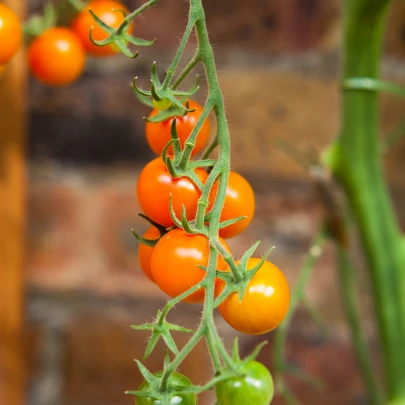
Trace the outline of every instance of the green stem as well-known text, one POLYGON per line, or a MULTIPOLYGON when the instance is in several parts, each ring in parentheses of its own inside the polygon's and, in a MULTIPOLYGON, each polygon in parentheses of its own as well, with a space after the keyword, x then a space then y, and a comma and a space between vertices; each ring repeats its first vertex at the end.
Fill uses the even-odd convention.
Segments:
POLYGON ((296 309, 299 303, 302 299, 304 295, 305 289, 314 269, 316 262, 322 251, 322 248, 326 238, 326 232, 322 229, 315 239, 315 240, 308 253, 301 271, 296 285, 292 294, 291 293, 290 307, 286 317, 280 326, 276 329, 274 339, 274 349, 275 367, 279 372, 284 368, 285 362, 285 355, 284 351, 288 330, 296 309))
POLYGON ((202 161, 203 160, 207 159, 212 152, 218 145, 218 138, 216 135, 210 144, 206 149, 201 157, 202 161))
MULTIPOLYGON (((346 89, 343 94, 343 118, 341 135, 335 149, 333 168, 336 175, 346 192, 349 204, 357 223, 370 275, 382 352, 387 395, 390 400, 405 400, 405 352, 403 348, 405 340, 405 274, 400 232, 383 176, 379 150, 379 97, 377 92, 358 89, 346 89)), ((379 80, 380 71, 381 47, 389 0, 345 0, 344 48, 345 54, 343 72, 345 81, 352 78, 364 77, 379 80)))
POLYGON ((200 55, 198 49, 192 58, 183 70, 178 76, 172 87, 173 90, 177 89, 183 81, 191 71, 201 60, 200 55))
POLYGON ((190 36, 194 27, 195 21, 191 16, 191 11, 190 16, 186 29, 175 56, 170 66, 167 71, 162 87, 163 90, 167 90, 175 73, 176 69, 181 58, 183 52, 188 42, 190 36))
POLYGON ((341 293, 343 300, 344 307, 348 320, 352 336, 353 343, 364 382, 368 392, 368 403, 372 405, 377 405, 381 404, 381 396, 379 392, 379 388, 375 380, 372 361, 370 355, 366 339, 361 322, 361 315, 359 310, 358 295, 356 288, 356 270, 353 266, 348 251, 342 247, 336 244, 338 259, 338 272, 340 280, 341 293))

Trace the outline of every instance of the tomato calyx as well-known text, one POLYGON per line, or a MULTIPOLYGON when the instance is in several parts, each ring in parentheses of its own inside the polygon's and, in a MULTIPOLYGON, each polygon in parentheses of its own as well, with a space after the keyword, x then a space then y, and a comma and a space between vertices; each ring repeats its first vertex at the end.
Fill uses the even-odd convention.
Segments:
POLYGON ((260 241, 256 243, 248 250, 244 254, 238 262, 234 262, 231 256, 224 250, 220 244, 215 241, 212 241, 214 246, 224 258, 230 268, 230 272, 217 271, 216 275, 226 283, 221 293, 214 302, 215 307, 219 306, 230 294, 237 292, 240 300, 242 300, 249 283, 259 270, 267 259, 274 247, 270 248, 263 256, 259 263, 254 268, 250 269, 247 268, 247 263, 257 248, 260 243, 260 241))
POLYGON ((105 46, 110 45, 121 52, 129 58, 136 58, 139 53, 138 51, 134 53, 129 49, 128 44, 129 43, 136 46, 151 46, 156 42, 156 38, 150 41, 136 37, 128 33, 127 31, 133 19, 138 16, 141 12, 157 0, 151 0, 130 14, 128 14, 123 10, 114 10, 114 11, 123 13, 124 19, 118 28, 114 28, 105 23, 89 8, 89 11, 97 25, 110 35, 105 39, 99 41, 94 39, 93 34, 93 27, 90 29, 89 36, 91 43, 97 46, 105 46))
POLYGON ((147 246, 154 247, 155 247, 158 242, 162 236, 163 236, 172 229, 175 227, 173 227, 167 228, 159 224, 151 219, 147 216, 141 213, 138 213, 138 215, 146 220, 153 226, 158 229, 160 235, 158 238, 154 239, 147 239, 143 237, 136 233, 134 229, 132 229, 132 233, 137 240, 139 242, 147 246))
POLYGON ((145 380, 141 385, 137 391, 127 391, 126 394, 133 395, 137 397, 136 403, 147 404, 171 405, 174 404, 194 405, 197 403, 196 396, 196 392, 199 392, 199 387, 194 386, 187 377, 177 372, 167 372, 171 362, 169 358, 166 354, 163 370, 152 374, 150 371, 137 360, 136 361, 140 371, 145 380))
POLYGON ((146 90, 142 89, 137 86, 137 77, 134 78, 132 85, 132 89, 136 96, 145 104, 151 106, 157 103, 168 108, 161 108, 163 111, 155 116, 153 122, 160 122, 175 116, 179 116, 184 115, 184 113, 196 111, 184 104, 187 99, 199 90, 198 77, 197 77, 195 85, 188 91, 182 91, 170 87, 170 78, 167 74, 162 84, 156 72, 156 62, 153 62, 151 70, 151 85, 150 90, 146 90), (182 114, 177 114, 179 109, 182 114))
POLYGON ((168 347, 174 354, 178 354, 178 349, 176 344, 171 335, 171 330, 180 332, 191 333, 193 332, 193 330, 174 324, 170 323, 165 320, 165 315, 162 311, 158 310, 157 317, 155 322, 148 323, 140 325, 131 325, 131 328, 138 330, 152 331, 148 341, 143 359, 146 359, 153 351, 160 338, 162 338, 168 347))

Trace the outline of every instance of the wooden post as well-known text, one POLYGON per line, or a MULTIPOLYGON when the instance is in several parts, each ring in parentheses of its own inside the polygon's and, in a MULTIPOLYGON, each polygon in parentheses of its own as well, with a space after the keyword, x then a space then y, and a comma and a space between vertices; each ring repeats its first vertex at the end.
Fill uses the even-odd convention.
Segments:
MULTIPOLYGON (((6 68, 0 81, 0 405, 23 405, 25 401, 25 376, 24 357, 22 351, 23 300, 23 271, 25 247, 25 209, 26 193, 25 140, 26 122, 25 118, 26 98, 26 69, 25 56, 21 51, 6 68)), ((25 0, 2 0, 20 16, 24 15, 25 0)))

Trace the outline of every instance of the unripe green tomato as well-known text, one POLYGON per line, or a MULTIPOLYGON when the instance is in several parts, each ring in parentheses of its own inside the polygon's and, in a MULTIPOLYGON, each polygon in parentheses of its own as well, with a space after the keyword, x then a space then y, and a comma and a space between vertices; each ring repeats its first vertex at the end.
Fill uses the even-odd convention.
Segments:
POLYGON ((172 103, 173 102, 166 98, 165 98, 158 101, 153 98, 152 97, 152 101, 153 107, 157 110, 162 110, 160 111, 166 110, 171 107, 172 103))
MULTIPOLYGON (((170 399, 169 405, 197 405, 197 400, 196 395, 191 393, 183 394, 176 394, 172 397, 170 399)), ((192 386, 192 383, 187 377, 180 373, 174 372, 169 378, 168 383, 170 387, 177 387, 179 388, 192 386)), ((163 403, 159 400, 155 399, 151 397, 137 397, 135 401, 135 405, 160 405, 163 403)), ((138 390, 141 391, 150 391, 150 386, 148 382, 144 381, 141 385, 138 390)), ((157 372, 153 375, 157 377, 162 377, 162 371, 157 372)))
POLYGON ((274 395, 274 386, 272 377, 268 369, 262 364, 256 361, 251 361, 246 365, 242 371, 244 375, 240 377, 233 377, 220 382, 216 386, 216 393, 218 405, 269 405, 274 395))

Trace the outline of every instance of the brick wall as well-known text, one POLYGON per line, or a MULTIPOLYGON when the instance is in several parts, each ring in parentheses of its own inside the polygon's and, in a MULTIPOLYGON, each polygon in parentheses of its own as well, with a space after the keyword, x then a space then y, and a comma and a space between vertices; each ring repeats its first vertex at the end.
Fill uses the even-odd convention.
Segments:
MULTIPOLYGON (((142 117, 149 113, 130 92, 129 84, 136 73, 146 85, 151 62, 156 59, 161 73, 167 65, 184 27, 187 3, 161 2, 136 24, 140 37, 160 39, 154 48, 141 50, 140 58, 132 62, 121 57, 106 61, 89 60, 85 75, 77 84, 65 89, 49 89, 32 81, 30 102, 29 179, 27 254, 26 354, 29 378, 28 405, 122 405, 134 403, 122 393, 139 385, 141 377, 133 360, 142 356, 146 336, 129 328, 129 324, 147 322, 165 302, 165 296, 141 274, 137 260, 137 245, 130 228, 142 231, 147 227, 137 215, 139 207, 135 197, 135 185, 142 166, 153 157, 145 142, 142 117)), ((309 177, 278 146, 280 140, 288 141, 304 151, 321 151, 335 136, 339 127, 339 68, 340 2, 336 0, 311 0, 206 1, 207 23, 216 54, 232 138, 232 166, 250 180, 257 194, 257 214, 245 234, 229 241, 237 256, 258 239, 262 240, 261 253, 269 246, 277 246, 271 258, 282 268, 293 286, 320 219, 321 211, 309 177)), ((317 268, 308 290, 308 298, 320 312, 330 329, 326 338, 304 310, 300 310, 294 323, 288 347, 288 357, 294 362, 324 379, 325 387, 322 393, 295 380, 292 384, 305 404, 347 405, 365 403, 362 387, 354 360, 339 300, 332 250, 328 248, 317 268)), ((386 38, 384 71, 387 77, 405 83, 405 4, 397 0, 386 38)), ((400 142, 384 161, 403 228, 405 224, 404 162, 405 143, 400 142)), ((211 369, 205 346, 200 345, 181 368, 197 384, 208 377, 211 369)), ((387 133, 404 114, 405 102, 384 95, 382 132, 387 133)), ((197 324, 201 307, 180 305, 173 315, 173 320, 191 328, 197 324)), ((361 293, 364 302, 365 324, 371 343, 375 345, 367 285, 362 282, 361 293)), ((147 364, 153 370, 159 369, 165 348, 160 345, 147 364)), ((219 317, 218 324, 227 344, 235 334, 219 317)), ((258 338, 242 337, 243 351, 248 352, 258 338)), ((271 343, 259 358, 270 364, 271 343)), ((214 404, 209 393, 200 404, 214 404)), ((40 1, 30 0, 32 11, 39 7, 40 1)), ((132 0, 127 3, 133 9, 140 2, 132 0)), ((180 335, 177 343, 184 344, 184 336, 180 335)))

